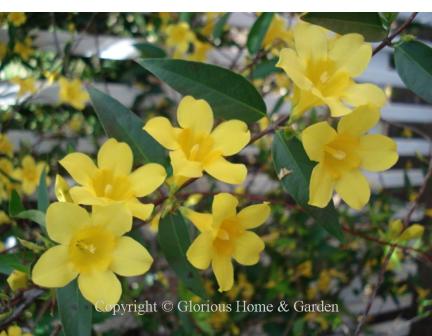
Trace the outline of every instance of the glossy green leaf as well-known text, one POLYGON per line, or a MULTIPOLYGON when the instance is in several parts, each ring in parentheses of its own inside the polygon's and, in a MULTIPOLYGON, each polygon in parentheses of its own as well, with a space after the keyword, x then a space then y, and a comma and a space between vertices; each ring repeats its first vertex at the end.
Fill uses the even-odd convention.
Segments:
POLYGON ((46 178, 47 172, 46 174, 46 169, 44 169, 41 175, 39 180, 39 184, 37 190, 37 204, 38 210, 44 213, 45 213, 49 205, 49 200, 48 189, 46 183, 46 178))
POLYGON ((191 242, 186 221, 178 211, 167 215, 161 219, 158 231, 158 241, 164 255, 170 265, 184 283, 187 288, 200 297, 204 297, 206 296, 201 277, 197 271, 189 262, 186 256, 186 252, 189 247, 191 242))
POLYGON ((151 162, 156 162, 162 164, 167 165, 167 157, 164 148, 157 142, 146 132, 142 129, 143 125, 143 121, 136 115, 115 99, 92 87, 88 87, 88 91, 94 108, 107 136, 116 138, 119 141, 126 142, 132 149, 134 156, 135 163, 140 164, 151 162))
POLYGON ((300 141, 294 137, 289 137, 279 130, 275 135, 272 147, 272 154, 274 167, 277 175, 283 187, 294 200, 309 214, 332 235, 343 242, 344 238, 343 233, 339 221, 338 214, 331 200, 328 206, 324 208, 320 208, 308 205, 309 195, 309 185, 311 174, 314 164, 307 156, 300 141))
POLYGON ((45 227, 45 213, 38 210, 35 210, 31 209, 29 210, 25 210, 13 216, 15 218, 24 219, 32 221, 38 224, 43 227, 45 227))
POLYGON ((225 13, 224 15, 220 17, 214 26, 213 31, 213 38, 215 39, 219 39, 221 38, 224 31, 225 26, 228 20, 231 13, 225 13))
POLYGON ((10 216, 13 217, 19 213, 25 210, 20 197, 17 191, 13 190, 10 197, 9 201, 9 205, 8 210, 10 216))
POLYGON ((432 104, 432 48, 421 42, 417 41, 408 41, 410 42, 405 42, 399 45, 395 48, 395 63, 398 74, 406 86, 416 94, 428 102, 432 104))
POLYGON ((260 15, 257 19, 252 26, 250 31, 248 35, 247 43, 247 47, 250 54, 255 54, 260 50, 263 41, 273 18, 273 13, 265 12, 260 15))
POLYGON ((92 306, 88 301, 84 299, 80 292, 76 279, 66 286, 56 290, 58 308, 61 322, 63 327, 64 336, 87 336, 91 335, 92 325, 92 306))
POLYGON ((134 45, 135 48, 139 51, 142 58, 162 58, 166 57, 166 52, 161 48, 153 44, 142 42, 144 43, 139 43, 134 45))
POLYGON ((183 95, 191 95, 198 99, 204 99, 208 101, 212 108, 216 116, 227 119, 238 119, 248 122, 254 122, 266 115, 266 106, 262 98, 254 86, 242 76, 224 68, 213 65, 197 62, 180 60, 162 59, 145 59, 138 62, 142 66, 183 95))
POLYGON ((381 41, 387 36, 387 32, 380 17, 379 13, 369 12, 313 12, 303 15, 301 19, 310 23, 318 25, 340 34, 357 33, 363 35, 366 41, 381 41))
POLYGON ((17 253, 8 253, 6 254, 0 254, 0 273, 3 274, 9 275, 12 271, 17 270, 21 271, 22 272, 28 272, 28 267, 24 265, 22 259, 21 254, 17 253))

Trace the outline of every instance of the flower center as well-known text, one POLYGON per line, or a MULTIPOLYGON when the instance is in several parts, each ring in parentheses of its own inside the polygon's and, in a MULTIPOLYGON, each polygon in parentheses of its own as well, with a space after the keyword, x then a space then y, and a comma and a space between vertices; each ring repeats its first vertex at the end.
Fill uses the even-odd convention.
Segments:
POLYGON ((361 161, 357 151, 359 144, 359 138, 344 134, 339 134, 331 143, 327 144, 324 148, 325 155, 324 159, 324 163, 329 170, 331 174, 334 179, 338 179, 346 172, 350 171, 350 170, 359 168, 361 161))
POLYGON ((181 148, 185 155, 188 160, 193 161, 204 162, 211 159, 216 153, 213 148, 213 139, 208 134, 198 133, 195 132, 190 129, 183 129, 179 135, 178 140, 181 148))
POLYGON ((129 180, 126 176, 118 176, 114 175, 113 171, 109 170, 102 169, 97 172, 93 178, 93 187, 95 192, 98 197, 103 197, 114 200, 118 201, 125 200, 133 196, 133 194, 129 180))
POLYGON ((325 145, 325 151, 331 155, 331 156, 337 160, 341 160, 345 159, 347 155, 346 154, 345 152, 341 150, 335 149, 327 145, 326 147, 325 145))
POLYGON ((239 226, 237 221, 235 217, 234 218, 230 218, 223 220, 216 234, 216 237, 213 243, 213 247, 216 249, 217 253, 222 255, 231 256, 234 252, 236 242, 239 236, 245 231, 239 226))

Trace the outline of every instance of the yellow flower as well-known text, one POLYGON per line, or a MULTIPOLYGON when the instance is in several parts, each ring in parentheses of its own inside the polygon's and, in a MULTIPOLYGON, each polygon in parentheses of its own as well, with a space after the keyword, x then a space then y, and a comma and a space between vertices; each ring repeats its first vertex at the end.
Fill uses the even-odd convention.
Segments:
POLYGON ((25 13, 21 12, 12 12, 8 14, 7 19, 9 22, 13 24, 13 26, 18 27, 22 25, 26 22, 27 18, 25 13))
POLYGON ((106 205, 114 203, 124 203, 134 216, 143 220, 148 219, 152 212, 154 204, 141 204, 137 198, 146 196, 153 192, 164 182, 166 175, 165 169, 160 165, 155 163, 151 163, 144 165, 132 172, 133 156, 130 146, 111 138, 104 143, 97 155, 97 167, 91 158, 84 154, 80 153, 71 153, 61 160, 60 163, 80 186, 74 186, 69 191, 71 198, 75 203, 87 205, 106 205))
POLYGON ((169 120, 163 117, 156 117, 149 120, 144 128, 153 138, 170 151, 170 157, 174 176, 179 176, 185 179, 201 177, 204 171, 217 179, 230 184, 239 184, 243 182, 247 174, 247 168, 242 164, 232 164, 223 157, 236 154, 247 145, 250 139, 250 133, 245 123, 238 120, 231 120, 223 122, 212 131, 214 123, 212 109, 205 100, 196 100, 190 96, 186 96, 180 102, 177 112, 177 118, 180 128, 172 127, 169 120))
POLYGON ((263 43, 264 48, 268 48, 272 46, 276 42, 281 42, 287 45, 292 44, 293 40, 293 35, 292 31, 285 26, 287 25, 283 18, 279 15, 275 14, 269 27, 264 38, 263 43))
POLYGON ((84 208, 72 203, 58 202, 50 205, 46 215, 46 226, 48 237, 59 244, 47 250, 37 261, 32 271, 32 281, 39 286, 50 288, 58 288, 66 286, 69 282, 78 277, 78 285, 81 292, 86 299, 102 310, 110 310, 109 306, 118 302, 122 291, 120 282, 114 273, 121 276, 136 276, 146 273, 154 260, 145 248, 132 238, 123 235, 132 229, 132 216, 125 206, 121 204, 114 204, 107 206, 94 206, 91 216, 84 208))
POLYGON ((78 114, 74 114, 70 120, 68 124, 69 128, 74 132, 76 133, 80 132, 83 126, 85 120, 83 115, 80 113, 78 114))
POLYGON ((180 57, 188 50, 189 46, 195 39, 194 33, 190 29, 189 24, 185 22, 181 22, 176 24, 168 26, 166 29, 166 36, 167 34, 166 45, 169 47, 174 49, 174 57, 180 57))
POLYGON ((196 40, 195 40, 193 44, 193 52, 189 57, 190 60, 195 61, 206 61, 207 59, 207 55, 209 51, 212 47, 210 44, 196 40))
POLYGON ((24 289, 28 287, 28 277, 26 273, 16 270, 15 270, 7 277, 7 282, 10 288, 15 292, 19 290, 24 289))
POLYGON ((232 260, 233 258, 242 265, 255 265, 259 260, 259 256, 265 247, 264 243, 258 235, 248 230, 258 227, 266 221, 270 214, 270 207, 265 203, 249 206, 237 213, 236 209, 238 202, 236 198, 230 194, 226 193, 222 193, 215 196, 212 205, 212 214, 200 213, 188 209, 185 212, 186 217, 193 223, 200 232, 187 251, 187 257, 190 263, 195 267, 203 270, 208 268, 211 262, 212 268, 219 286, 219 291, 228 291, 233 287, 234 275, 232 260))
POLYGON ((370 135, 365 135, 366 131, 373 127, 379 121, 379 110, 368 106, 363 106, 356 109, 349 115, 344 117, 339 121, 337 130, 333 129, 327 122, 320 122, 308 127, 303 131, 301 136, 304 148, 309 158, 319 163, 313 168, 309 189, 309 204, 318 207, 324 207, 329 203, 334 189, 349 206, 355 209, 360 209, 368 202, 370 195, 370 187, 367 180, 360 170, 364 169, 375 172, 386 170, 393 166, 398 161, 397 146, 393 140, 385 136, 376 134, 370 135))
POLYGON ((59 99, 61 103, 66 103, 79 110, 84 109, 86 103, 89 99, 89 96, 87 92, 83 87, 81 81, 78 79, 69 80, 69 79, 63 77, 59 79, 59 99))
POLYGON ((22 78, 16 77, 12 79, 11 80, 12 83, 19 86, 18 98, 19 97, 21 97, 28 93, 32 94, 36 92, 37 90, 36 86, 36 82, 34 78, 22 78))
POLYGON ((32 39, 28 36, 24 41, 20 41, 16 42, 14 48, 14 52, 20 56, 24 61, 27 61, 33 53, 32 43, 32 39))
POLYGON ((384 92, 376 86, 368 83, 364 84, 356 84, 352 78, 359 76, 366 68, 370 60, 372 52, 371 45, 364 42, 364 38, 358 34, 350 34, 328 38, 328 32, 320 27, 301 22, 294 29, 294 48, 286 48, 281 51, 277 66, 283 69, 294 83, 293 114, 296 118, 301 115, 307 110, 315 106, 326 105, 330 108, 331 115, 336 117, 348 114, 352 111, 352 107, 363 105, 374 105, 381 108, 387 101, 384 92))
POLYGON ((4 158, 0 158, 0 201, 5 200, 9 198, 10 193, 14 187, 14 185, 9 178, 14 176, 14 169, 12 164, 9 160, 4 158))
POLYGON ((56 175, 55 186, 55 194, 58 201, 63 202, 73 202, 69 191, 70 191, 70 187, 68 183, 62 176, 58 175, 56 175))
POLYGON ((7 329, 7 333, 5 330, 1 332, 0 331, 0 336, 33 336, 31 335, 33 334, 26 332, 23 333, 21 328, 17 326, 11 326, 7 329))
POLYGON ((12 157, 13 151, 13 146, 9 139, 7 135, 5 134, 0 133, 0 153, 10 157, 12 157))
POLYGON ((2 61, 6 55, 7 53, 7 45, 5 43, 1 42, 0 43, 0 61, 2 61))
POLYGON ((17 169, 14 173, 13 177, 14 177, 21 181, 21 188, 24 193, 28 195, 33 194, 39 183, 40 177, 43 171, 47 167, 44 162, 40 162, 36 163, 34 159, 30 155, 26 155, 21 162, 21 168, 17 169))

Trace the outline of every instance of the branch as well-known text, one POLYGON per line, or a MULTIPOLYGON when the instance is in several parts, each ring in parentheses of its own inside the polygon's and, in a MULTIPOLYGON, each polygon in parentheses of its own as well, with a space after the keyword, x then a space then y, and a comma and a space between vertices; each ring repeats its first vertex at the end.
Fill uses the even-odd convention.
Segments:
POLYGON ((251 144, 253 143, 262 137, 270 133, 272 133, 274 132, 283 124, 289 119, 290 115, 285 115, 278 119, 275 123, 271 125, 267 128, 260 132, 252 136, 250 141, 249 144, 251 144))

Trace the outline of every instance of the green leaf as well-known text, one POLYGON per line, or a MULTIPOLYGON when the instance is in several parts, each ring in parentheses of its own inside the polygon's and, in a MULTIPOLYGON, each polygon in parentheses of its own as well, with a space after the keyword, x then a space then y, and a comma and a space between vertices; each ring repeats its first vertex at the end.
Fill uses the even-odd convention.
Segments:
POLYGON ((363 35, 366 41, 381 41, 387 36, 387 32, 380 17, 379 13, 367 12, 353 12, 349 13, 345 12, 313 12, 302 15, 301 19, 310 23, 318 25, 340 34, 357 33, 363 35))
POLYGON ((161 48, 153 44, 144 42, 142 43, 138 43, 133 46, 139 51, 142 58, 162 58, 166 57, 166 52, 161 48))
POLYGON ((228 20, 231 13, 225 13, 224 15, 219 18, 215 25, 213 29, 213 38, 216 39, 220 39, 224 31, 225 26, 228 20))
POLYGON ((25 209, 22 203, 19 195, 16 190, 13 190, 10 197, 8 210, 11 217, 14 217, 19 213, 25 210, 25 209))
POLYGON ((416 94, 428 102, 432 104, 432 48, 431 48, 425 44, 418 41, 408 41, 410 42, 405 42, 399 45, 395 48, 395 63, 398 74, 406 86, 416 94))
POLYGON ((274 59, 265 60, 257 64, 252 71, 252 78, 255 79, 263 79, 267 77, 269 75, 276 72, 283 72, 283 70, 279 68, 276 67, 277 61, 278 63, 278 58, 272 58, 274 59))
POLYGON ((135 163, 142 164, 150 162, 154 162, 167 165, 167 158, 164 148, 157 142, 146 132, 142 129, 143 125, 143 121, 136 115, 120 103, 115 99, 92 87, 88 87, 88 91, 94 108, 107 136, 116 138, 119 141, 126 142, 132 149, 134 156, 135 163))
POLYGON ((250 54, 254 54, 259 51, 268 29, 272 21, 273 17, 273 13, 265 12, 260 15, 254 23, 248 35, 247 42, 247 47, 250 54))
POLYGON ((45 213, 41 211, 37 210, 29 209, 31 210, 25 210, 13 216, 15 218, 30 220, 38 224, 42 227, 45 227, 45 213))
POLYGON ((65 336, 74 336, 78 335, 83 336, 90 336, 92 327, 92 305, 86 300, 85 300, 79 290, 76 279, 66 286, 56 290, 58 309, 65 336))
POLYGON ((197 62, 180 60, 160 59, 145 59, 137 62, 160 79, 164 81, 177 91, 183 95, 191 95, 198 99, 204 99, 209 102, 216 116, 227 119, 238 119, 248 122, 254 122, 266 115, 266 106, 262 98, 254 86, 242 76, 224 68, 213 65, 197 62))
POLYGON ((294 137, 289 137, 279 130, 275 135, 272 147, 272 153, 273 161, 276 173, 284 188, 297 203, 321 225, 332 235, 341 241, 345 239, 339 222, 338 215, 332 201, 324 208, 320 208, 308 205, 309 195, 309 184, 314 163, 310 161, 306 154, 300 141, 294 137))
POLYGON ((46 169, 44 169, 41 175, 39 180, 39 184, 37 190, 37 204, 38 210, 44 213, 45 213, 49 205, 49 198, 48 191, 46 183, 46 169))
POLYGON ((392 24, 397 18, 399 14, 398 12, 380 12, 379 14, 383 23, 387 30, 389 30, 392 24))
POLYGON ((158 242, 168 262, 183 282, 187 288, 200 297, 207 297, 203 286, 202 279, 197 271, 189 262, 186 256, 186 252, 191 243, 187 225, 183 217, 178 211, 167 215, 161 219, 158 231, 158 242))
POLYGON ((18 270, 24 272, 28 272, 28 267, 23 264, 21 256, 17 253, 11 254, 12 253, 9 253, 5 254, 0 254, 0 273, 8 275, 14 270, 18 270))

